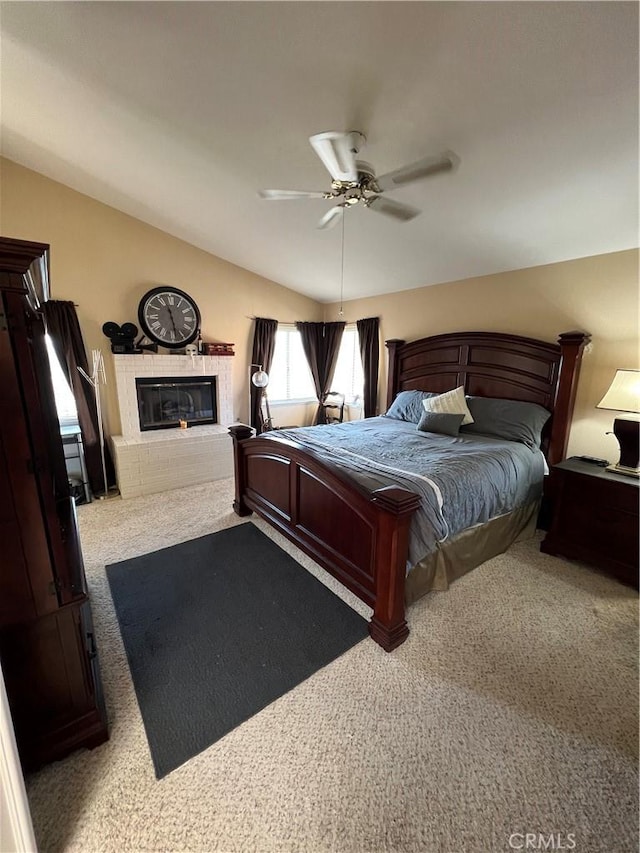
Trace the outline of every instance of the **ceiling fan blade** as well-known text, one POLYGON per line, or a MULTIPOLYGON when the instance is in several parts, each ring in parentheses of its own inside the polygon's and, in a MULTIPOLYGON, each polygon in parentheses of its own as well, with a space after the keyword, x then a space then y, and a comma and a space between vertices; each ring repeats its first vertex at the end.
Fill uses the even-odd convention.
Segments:
POLYGON ((358 178, 358 173, 355 156, 364 142, 364 136, 358 132, 346 132, 331 131, 313 135, 309 139, 311 145, 331 175, 333 179, 339 181, 356 182, 358 178))
POLYGON ((304 191, 290 190, 270 189, 258 190, 259 197, 265 200, 289 200, 307 198, 326 198, 331 197, 329 193, 318 191, 304 191))
POLYGON ((427 157, 376 178, 376 185, 380 191, 390 190, 436 174, 454 169, 460 162, 459 158, 452 152, 448 151, 438 156, 427 157))
POLYGON ((338 205, 331 208, 319 221, 317 227, 319 229, 327 229, 333 227, 344 214, 344 205, 338 205))
POLYGON ((379 195, 368 200, 367 207, 377 212, 391 217, 401 221, 409 221, 420 215, 421 211, 408 205, 397 202, 391 199, 379 195))

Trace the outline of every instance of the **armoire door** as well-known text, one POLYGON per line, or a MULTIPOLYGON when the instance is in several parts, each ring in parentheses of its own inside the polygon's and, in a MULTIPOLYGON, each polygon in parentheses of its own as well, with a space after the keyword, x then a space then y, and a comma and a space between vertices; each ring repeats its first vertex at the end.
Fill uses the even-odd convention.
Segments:
POLYGON ((42 509, 39 485, 35 472, 42 458, 34 452, 25 415, 26 404, 16 367, 12 334, 16 308, 12 311, 7 302, 9 298, 20 295, 4 293, 0 297, 0 468, 0 524, 2 528, 2 552, 0 560, 0 627, 21 622, 53 611, 59 607, 46 528, 42 521, 42 509))

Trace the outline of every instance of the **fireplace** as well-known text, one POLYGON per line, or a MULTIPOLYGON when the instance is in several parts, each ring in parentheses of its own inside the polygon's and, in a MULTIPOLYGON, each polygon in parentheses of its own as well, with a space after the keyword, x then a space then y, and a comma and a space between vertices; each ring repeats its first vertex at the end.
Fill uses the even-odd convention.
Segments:
POLYGON ((233 453, 228 427, 238 419, 234 416, 233 378, 233 358, 226 356, 150 354, 117 354, 113 356, 122 435, 112 435, 111 441, 119 488, 123 498, 130 498, 227 478, 233 476, 233 453), (191 429, 179 429, 179 423, 171 418, 180 413, 181 397, 176 394, 159 418, 153 408, 155 391, 147 386, 178 385, 192 396, 193 404, 188 398, 182 411, 191 429), (206 411, 208 418, 195 421, 189 413, 198 409, 201 413, 206 411), (210 385, 206 396, 196 404, 196 399, 204 389, 198 388, 202 383, 210 385), (140 395, 142 396, 144 412, 140 411, 140 395))
POLYGON ((135 381, 140 428, 143 431, 178 427, 181 421, 186 421, 189 426, 217 423, 217 411, 216 376, 198 376, 164 377, 136 377, 135 381))

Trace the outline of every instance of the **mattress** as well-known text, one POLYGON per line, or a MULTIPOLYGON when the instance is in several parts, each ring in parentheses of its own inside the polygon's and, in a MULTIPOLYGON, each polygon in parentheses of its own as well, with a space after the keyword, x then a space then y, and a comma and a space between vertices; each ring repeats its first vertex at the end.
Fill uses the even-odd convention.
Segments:
POLYGON ((545 464, 543 454, 520 443, 476 434, 449 436, 418 431, 415 424, 382 416, 346 423, 300 428, 267 433, 266 437, 291 440, 322 457, 323 462, 346 471, 366 488, 371 490, 392 484, 401 486, 420 495, 421 505, 412 518, 408 557, 408 568, 422 562, 464 531, 526 507, 534 506, 541 498, 545 464))

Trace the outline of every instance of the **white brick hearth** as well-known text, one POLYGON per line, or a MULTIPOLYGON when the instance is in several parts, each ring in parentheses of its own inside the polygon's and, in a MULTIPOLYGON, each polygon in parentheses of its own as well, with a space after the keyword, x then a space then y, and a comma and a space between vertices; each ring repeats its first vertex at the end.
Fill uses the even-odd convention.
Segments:
POLYGON ((233 472, 232 444, 227 429, 233 422, 232 356, 196 356, 145 354, 141 355, 114 355, 117 391, 123 435, 111 438, 119 488, 123 498, 154 493, 232 476, 233 472), (135 379, 157 377, 187 377, 216 376, 218 424, 197 425, 184 430, 178 428, 147 431, 140 430, 135 379))

